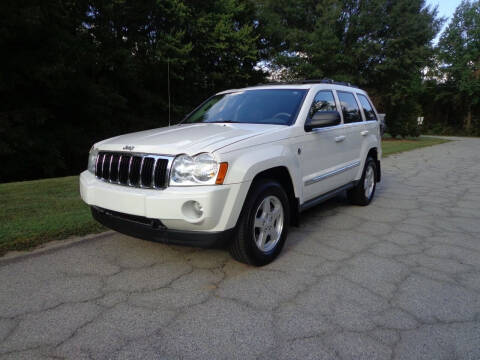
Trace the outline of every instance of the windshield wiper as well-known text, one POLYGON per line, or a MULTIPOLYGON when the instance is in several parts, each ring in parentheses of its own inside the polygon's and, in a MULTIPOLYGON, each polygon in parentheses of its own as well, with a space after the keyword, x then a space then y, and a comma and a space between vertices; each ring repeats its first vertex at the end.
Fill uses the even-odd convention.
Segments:
POLYGON ((204 123, 239 123, 239 122, 231 120, 219 120, 215 121, 207 121, 204 123))

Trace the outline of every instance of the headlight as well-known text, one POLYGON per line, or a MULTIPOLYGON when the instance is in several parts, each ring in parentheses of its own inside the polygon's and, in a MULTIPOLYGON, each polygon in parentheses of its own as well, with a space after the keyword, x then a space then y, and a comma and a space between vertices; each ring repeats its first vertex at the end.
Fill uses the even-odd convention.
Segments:
POLYGON ((178 155, 173 162, 171 171, 170 184, 172 186, 187 186, 204 184, 205 185, 210 185, 215 184, 219 169, 219 164, 211 154, 207 153, 202 153, 192 157, 185 155, 178 155))
POLYGON ((194 169, 193 176, 196 181, 202 183, 210 181, 212 179, 214 179, 217 174, 218 170, 218 163, 213 156, 207 153, 197 155, 194 159, 194 165, 195 163, 194 169))
POLYGON ((98 154, 98 149, 95 149, 92 147, 89 153, 88 164, 88 165, 87 169, 93 174, 95 174, 96 168, 95 170, 96 164, 96 162, 98 154))
POLYGON ((170 182, 171 184, 182 185, 189 185, 189 183, 193 182, 193 178, 194 162, 193 158, 187 155, 179 155, 174 161, 172 165, 171 175, 170 182))

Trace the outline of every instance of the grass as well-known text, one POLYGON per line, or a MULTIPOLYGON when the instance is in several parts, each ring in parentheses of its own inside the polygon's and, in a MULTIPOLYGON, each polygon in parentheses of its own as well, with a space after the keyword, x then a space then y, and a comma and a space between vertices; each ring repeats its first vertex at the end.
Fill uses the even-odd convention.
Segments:
POLYGON ((382 152, 384 157, 394 154, 412 150, 419 148, 445 143, 451 141, 449 140, 431 137, 424 137, 422 136, 418 138, 392 139, 391 137, 387 137, 382 140, 382 152))
POLYGON ((104 231, 106 229, 92 219, 89 208, 80 198, 79 191, 79 176, 67 177, 30 181, 0 184, 0 256, 10 250, 24 250, 52 240, 63 239, 73 235, 79 236, 104 231))
MULTIPOLYGON (((24 250, 52 240, 62 239, 72 236, 79 236, 107 230, 92 219, 88 206, 80 198, 79 193, 78 176, 0 184, 0 256, 11 250, 24 250)), ((443 143, 448 140, 426 137, 421 137, 417 139, 405 139, 399 140, 388 138, 384 140, 382 146, 384 156, 414 149, 443 143)))

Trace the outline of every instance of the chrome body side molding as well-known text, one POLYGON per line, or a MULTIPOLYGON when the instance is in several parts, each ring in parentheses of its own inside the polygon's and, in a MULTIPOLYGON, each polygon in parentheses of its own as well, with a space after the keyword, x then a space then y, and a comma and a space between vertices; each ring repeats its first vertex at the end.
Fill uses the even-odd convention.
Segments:
POLYGON ((360 161, 355 161, 355 162, 343 167, 329 172, 315 177, 304 182, 305 187, 306 186, 311 185, 318 182, 328 178, 342 173, 353 168, 360 166, 360 161))

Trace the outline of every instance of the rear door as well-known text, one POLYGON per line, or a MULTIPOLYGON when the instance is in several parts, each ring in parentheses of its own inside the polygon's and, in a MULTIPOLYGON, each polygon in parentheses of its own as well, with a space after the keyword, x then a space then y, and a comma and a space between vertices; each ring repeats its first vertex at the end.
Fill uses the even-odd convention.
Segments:
POLYGON ((358 171, 361 161, 361 151, 365 133, 365 126, 358 102, 353 92, 345 91, 337 91, 337 94, 344 120, 345 144, 345 175, 347 182, 353 181, 358 171))
POLYGON ((364 145, 368 147, 368 143, 380 143, 381 136, 379 132, 380 128, 377 114, 370 100, 366 95, 360 93, 356 93, 357 97, 364 114, 365 120, 365 128, 362 133, 364 137, 364 145), (372 137, 375 139, 368 139, 372 137))

